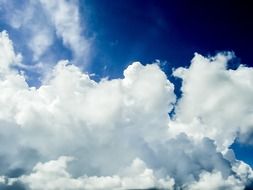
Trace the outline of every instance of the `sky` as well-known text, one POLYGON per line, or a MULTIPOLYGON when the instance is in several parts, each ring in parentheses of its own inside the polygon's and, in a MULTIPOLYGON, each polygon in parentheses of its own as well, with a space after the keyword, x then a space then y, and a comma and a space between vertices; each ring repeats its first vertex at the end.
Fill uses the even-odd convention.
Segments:
POLYGON ((167 189, 171 190, 228 189, 236 190, 253 189, 253 97, 253 60, 252 56, 253 28, 253 7, 249 1, 231 1, 147 0, 143 1, 123 0, 114 1, 110 0, 0 0, 0 170, 0 189, 44 190, 99 189, 167 189))

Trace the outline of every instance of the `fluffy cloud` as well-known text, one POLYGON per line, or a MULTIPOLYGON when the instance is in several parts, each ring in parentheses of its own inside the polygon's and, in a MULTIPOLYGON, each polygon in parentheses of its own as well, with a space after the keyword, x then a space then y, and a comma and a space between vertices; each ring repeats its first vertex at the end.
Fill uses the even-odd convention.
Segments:
POLYGON ((176 106, 175 116, 171 119, 168 114, 172 111, 175 106, 176 98, 173 85, 166 77, 157 64, 151 64, 144 66, 138 62, 131 64, 124 72, 124 77, 120 79, 109 80, 105 79, 98 82, 91 80, 88 74, 84 74, 79 68, 66 61, 59 61, 40 87, 36 88, 28 86, 24 74, 14 69, 20 65, 20 58, 14 51, 12 43, 5 31, 0 34, 0 56, 1 60, 0 73, 0 138, 0 187, 10 187, 16 185, 20 188, 41 189, 141 189, 152 188, 175 189, 197 189, 201 188, 218 189, 230 188, 237 189, 242 189, 252 181, 253 175, 252 169, 247 164, 237 160, 228 146, 233 142, 236 137, 246 134, 250 127, 250 107, 245 103, 250 103, 251 69, 242 66, 236 70, 226 70, 227 55, 218 55, 213 58, 205 58, 196 54, 189 69, 178 69, 174 74, 183 78, 183 97, 176 106), (216 90, 216 97, 208 94, 216 90), (209 181, 213 181, 212 186, 206 186, 209 181), (238 87, 242 91, 233 91, 238 87), (236 100, 229 101, 230 96, 236 100))
POLYGON ((3 73, 8 73, 11 66, 11 65, 18 64, 21 60, 21 56, 20 54, 16 55, 14 52, 13 45, 11 40, 9 40, 8 35, 6 31, 4 31, 0 33, 0 50, 1 48, 0 57, 0 71, 3 73))
POLYGON ((250 143, 250 135, 252 134, 253 126, 253 111, 251 106, 253 103, 252 94, 253 96, 253 69, 241 65, 235 70, 227 69, 227 63, 234 55, 230 53, 221 53, 213 57, 206 58, 198 54, 195 55, 189 68, 179 68, 175 70, 174 75, 183 79, 182 89, 182 97, 176 107, 175 121, 169 125, 172 133, 177 133, 184 132, 196 138, 208 137, 214 139, 219 149, 224 150, 232 144, 236 138, 240 138, 245 143, 250 143))
POLYGON ((172 189, 174 184, 174 181, 168 177, 166 180, 162 179, 157 179, 154 175, 153 170, 147 168, 145 164, 142 160, 136 159, 133 162, 120 176, 118 175, 101 177, 93 176, 90 177, 86 176, 81 176, 77 178, 72 177, 66 170, 67 163, 73 159, 69 157, 60 157, 59 159, 50 161, 46 163, 39 163, 34 167, 33 172, 29 175, 24 175, 18 179, 14 179, 11 183, 16 182, 14 181, 19 180, 29 185, 31 189, 46 189, 50 190, 59 189, 67 189, 65 190, 74 189, 131 189, 135 188, 142 189, 153 187, 167 188, 172 189))
POLYGON ((222 173, 217 172, 211 173, 206 173, 206 172, 200 174, 200 178, 198 182, 195 182, 188 187, 189 189, 194 190, 206 189, 207 190, 215 190, 219 189, 228 190, 242 190, 244 189, 244 185, 242 184, 240 180, 237 179, 233 176, 229 176, 225 181, 223 178, 221 174, 222 173))

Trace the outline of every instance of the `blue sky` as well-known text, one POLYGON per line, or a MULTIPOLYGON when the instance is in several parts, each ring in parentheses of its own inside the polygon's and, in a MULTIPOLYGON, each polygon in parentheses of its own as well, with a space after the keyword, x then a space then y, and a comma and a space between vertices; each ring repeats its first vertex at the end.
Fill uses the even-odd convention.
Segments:
POLYGON ((62 182, 60 186, 47 186, 52 189, 73 187, 81 189, 85 187, 98 188, 92 181, 95 175, 98 184, 103 184, 103 176, 107 176, 109 187, 101 185, 102 189, 153 188, 166 188, 171 189, 185 187, 190 190, 207 187, 207 180, 217 180, 211 189, 236 187, 240 190, 253 185, 252 110, 251 106, 253 93, 252 65, 253 19, 252 5, 247 1, 193 1, 147 0, 143 1, 123 0, 114 1, 110 0, 61 0, 57 2, 46 0, 33 1, 29 0, 13 1, 0 0, 0 27, 1 31, 0 46, 1 53, 0 82, 1 89, 0 104, 4 109, 0 112, 1 135, 3 139, 0 154, 0 165, 6 165, 0 172, 0 189, 18 185, 20 189, 40 189, 42 184, 33 177, 38 176, 49 184, 56 179, 66 181, 67 185, 62 182), (9 136, 16 139, 15 143, 7 141, 9 136), (149 171, 145 180, 141 177, 145 171, 149 171), (5 179, 13 178, 14 182, 8 184, 5 179), (54 178, 48 178, 49 172, 54 172, 54 178), (10 104, 7 105, 6 97, 10 97, 10 104), (22 157, 20 161, 15 160, 18 155, 22 157), (10 173, 19 173, 12 178, 10 173), (174 154, 180 158, 175 161, 174 154), (50 142, 44 142, 48 137, 50 142), (114 159, 115 165, 110 162, 114 159), (111 155, 116 155, 116 160, 111 155))
POLYGON ((250 54, 251 48, 250 48, 252 25, 250 21, 251 16, 248 4, 232 3, 227 4, 227 1, 219 2, 199 2, 181 1, 177 2, 171 1, 145 1, 145 3, 141 1, 117 1, 116 3, 111 1, 87 1, 84 6, 88 9, 88 27, 89 32, 96 35, 95 45, 98 51, 97 59, 103 59, 103 63, 107 61, 116 64, 112 69, 113 70, 123 64, 127 65, 134 60, 138 60, 146 63, 154 61, 156 59, 167 61, 170 67, 175 67, 189 65, 189 61, 192 57, 193 53, 197 52, 205 54, 214 54, 219 51, 234 51, 244 64, 250 65, 252 61, 250 54))

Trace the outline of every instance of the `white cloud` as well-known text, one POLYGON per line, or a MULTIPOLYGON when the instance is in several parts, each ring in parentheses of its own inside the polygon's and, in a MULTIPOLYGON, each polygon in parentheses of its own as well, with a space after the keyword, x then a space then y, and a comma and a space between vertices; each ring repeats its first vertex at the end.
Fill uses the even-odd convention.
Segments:
POLYGON ((233 56, 231 53, 225 54, 221 53, 213 57, 206 58, 198 54, 194 57, 189 68, 178 68, 174 73, 174 75, 183 79, 182 89, 182 96, 176 108, 175 121, 169 125, 172 133, 186 132, 188 134, 197 138, 208 137, 215 140, 219 149, 223 150, 230 146, 238 136, 240 137, 249 134, 253 129, 253 111, 251 106, 253 103, 252 94, 253 96, 253 69, 241 65, 237 70, 226 70, 227 61, 233 56))
POLYGON ((58 1, 44 0, 40 0, 41 3, 46 10, 54 26, 55 26, 56 34, 63 39, 64 44, 70 47, 73 51, 77 59, 78 58, 82 58, 80 57, 87 59, 89 48, 89 42, 83 37, 82 36, 82 30, 80 24, 79 12, 78 7, 78 1, 75 0, 73 1, 62 0, 58 1))
POLYGON ((124 175, 104 176, 99 177, 97 176, 82 176, 75 178, 68 173, 67 168, 67 163, 73 159, 69 157, 60 157, 59 159, 50 161, 45 163, 39 163, 33 168, 33 172, 29 175, 25 175, 12 181, 19 180, 28 185, 31 189, 40 190, 44 189, 51 190, 60 189, 64 190, 77 189, 95 190, 100 189, 118 189, 116 190, 125 189, 145 189, 155 187, 170 189, 173 189, 174 181, 168 177, 165 179, 157 179, 154 175, 153 171, 146 167, 145 163, 141 160, 137 159, 134 160, 130 167, 126 169, 124 175))
POLYGON ((8 72, 10 68, 11 64, 12 65, 18 64, 21 60, 21 54, 15 55, 13 47, 11 39, 10 41, 8 35, 6 31, 4 31, 0 33, 0 50, 1 48, 0 55, 0 72, 8 72))
POLYGON ((73 58, 76 62, 81 61, 83 63, 88 60, 88 54, 90 47, 90 42, 83 36, 83 29, 80 24, 80 17, 78 7, 78 1, 69 1, 65 0, 55 1, 41 0, 39 1, 25 0, 21 2, 17 1, 10 1, 0 0, 1 9, 0 10, 4 14, 2 21, 19 31, 19 38, 23 38, 17 42, 23 47, 21 48, 28 47, 33 53, 33 61, 36 62, 40 61, 46 54, 46 58, 56 56, 49 50, 52 50, 51 46, 55 43, 57 37, 63 41, 63 45, 70 49, 73 53, 73 58))
POLYGON ((19 32, 19 38, 23 39, 17 42, 22 46, 22 50, 27 46, 33 53, 33 57, 34 61, 38 61, 46 52, 52 44, 54 40, 54 28, 47 18, 47 16, 43 10, 43 7, 36 1, 27 0, 22 2, 8 1, 2 1, 0 2, 3 8, 4 9, 0 11, 5 13, 2 21, 5 22, 19 32))
POLYGON ((10 186, 17 182, 23 183, 32 189, 114 189, 149 188, 153 187, 169 189, 178 188, 195 189, 199 187, 205 187, 210 180, 214 181, 212 188, 232 187, 236 189, 242 188, 252 180, 252 169, 246 164, 235 159, 231 150, 220 152, 222 146, 228 148, 224 137, 213 132, 222 127, 224 136, 232 142, 236 136, 231 135, 235 129, 240 129, 241 134, 248 131, 250 115, 246 115, 245 106, 250 102, 249 95, 236 92, 239 97, 236 102, 217 99, 212 100, 209 96, 209 88, 226 97, 231 95, 235 86, 250 94, 251 68, 241 67, 235 71, 226 71, 224 65, 226 58, 222 55, 218 55, 213 63, 198 54, 194 59, 191 67, 181 72, 184 81, 183 92, 183 98, 177 106, 175 120, 171 120, 168 115, 176 101, 173 84, 166 77, 157 64, 142 65, 138 61, 132 64, 125 70, 123 79, 105 80, 98 82, 91 80, 88 74, 84 74, 79 68, 66 61, 59 61, 47 78, 39 88, 28 87, 24 76, 11 67, 16 64, 18 59, 6 32, 2 32, 0 36, 1 59, 0 74, 0 158, 0 183, 10 186), (224 111, 224 115, 217 116, 216 104, 212 102, 213 107, 207 101, 216 101, 224 107, 230 105, 242 111, 246 116, 244 121, 238 110, 233 110, 237 115, 232 115, 241 121, 241 126, 236 128, 237 124, 229 120, 231 112, 224 111), (10 173, 21 167, 26 173, 18 177, 11 178, 10 173), (200 126, 200 121, 195 124, 193 119, 200 114, 204 118, 200 126), (202 80, 194 80, 193 70, 202 80), (230 129, 225 131, 225 123, 232 124, 230 129), (200 127, 205 127, 206 133, 202 133, 200 127), (220 83, 224 84, 224 90, 220 83))
POLYGON ((216 172, 210 173, 205 172, 200 174, 200 178, 198 182, 195 182, 188 187, 190 190, 198 190, 202 189, 209 190, 215 190, 219 189, 226 190, 244 190, 245 186, 241 183, 241 181, 237 179, 233 176, 229 176, 228 178, 224 180, 220 172, 216 172))
POLYGON ((53 42, 53 38, 52 31, 51 31, 46 28, 35 28, 33 32, 34 34, 29 41, 29 45, 28 43, 29 48, 33 51, 34 55, 33 54, 34 58, 35 61, 39 60, 39 59, 48 49, 52 44, 53 42))

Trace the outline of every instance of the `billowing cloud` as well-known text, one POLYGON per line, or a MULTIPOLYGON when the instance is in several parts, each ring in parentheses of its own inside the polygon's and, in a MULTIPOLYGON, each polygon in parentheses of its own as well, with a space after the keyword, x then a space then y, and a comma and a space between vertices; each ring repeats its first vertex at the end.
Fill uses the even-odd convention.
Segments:
POLYGON ((219 54, 215 57, 209 58, 196 54, 189 69, 177 69, 174 74, 183 79, 182 91, 183 95, 177 104, 173 85, 156 63, 145 66, 138 62, 133 63, 125 69, 123 78, 111 80, 104 79, 99 82, 93 81, 90 77, 68 61, 59 61, 39 88, 30 87, 26 81, 26 75, 14 68, 19 67, 21 60, 19 55, 15 53, 11 41, 5 31, 0 34, 0 92, 0 187, 10 187, 15 185, 22 189, 28 188, 36 190, 45 189, 146 189, 150 188, 173 189, 243 189, 253 181, 253 172, 250 166, 241 161, 237 160, 229 146, 236 138, 244 135, 251 130, 250 122, 252 117, 250 110, 250 100, 252 81, 252 69, 241 66, 236 70, 226 70, 226 63, 231 56, 230 54, 219 54), (168 114, 175 108, 175 114, 171 119, 168 114))
POLYGON ((12 65, 20 63, 20 62, 22 58, 20 54, 18 54, 16 55, 14 51, 12 42, 13 41, 9 40, 8 35, 6 31, 4 31, 0 33, 0 50, 1 48, 0 57, 0 70, 3 75, 9 73, 10 69, 10 68, 12 65))
POLYGON ((253 130, 253 114, 252 105, 253 101, 252 97, 253 93, 253 69, 241 65, 235 70, 227 69, 228 60, 233 58, 233 53, 220 53, 213 57, 206 58, 198 54, 195 55, 189 68, 178 68, 174 73, 174 75, 183 79, 182 89, 182 97, 176 107, 175 121, 170 124, 171 128, 171 132, 177 133, 184 132, 196 138, 208 137, 214 139, 219 149, 224 150, 232 144, 236 138, 240 138, 245 143, 250 143, 250 136, 253 130))
MULTIPOLYGON (((29 185, 33 189, 46 189, 50 190, 59 189, 67 189, 65 190, 74 189, 134 189, 132 188, 144 189, 156 186, 162 188, 168 188, 173 189, 174 181, 168 177, 169 178, 163 179, 157 179, 154 175, 154 171, 146 167, 145 163, 141 160, 135 159, 131 165, 123 171, 121 175, 107 176, 103 176, 99 177, 95 176, 90 177, 85 175, 77 178, 71 176, 66 169, 67 165, 67 162, 73 159, 69 157, 60 157, 59 159, 50 161, 46 163, 39 163, 34 167, 33 172, 29 175, 24 175, 18 179, 29 185)), ((16 181, 16 179, 11 182, 12 183, 16 181)))

